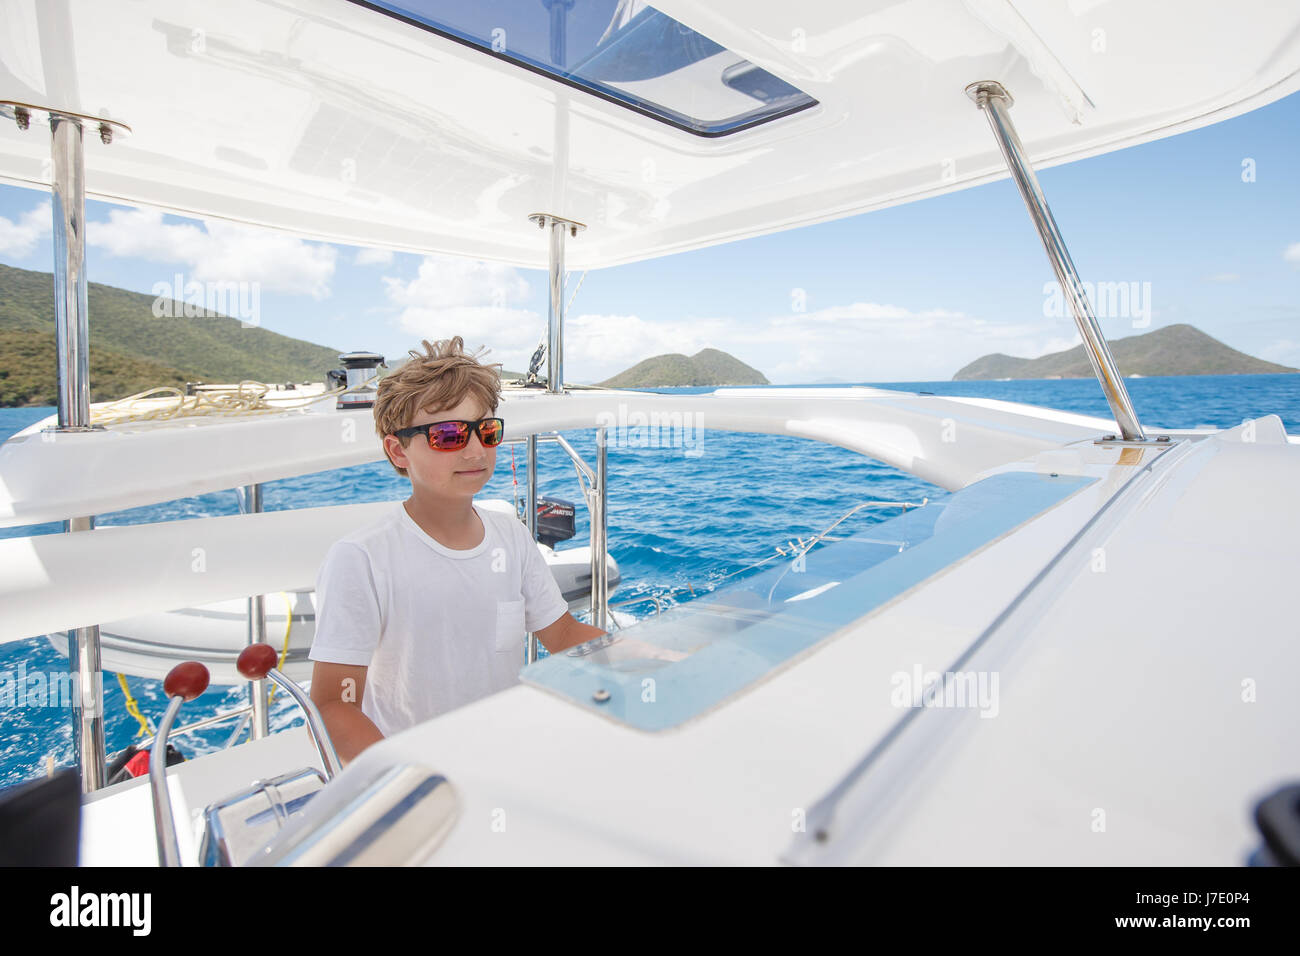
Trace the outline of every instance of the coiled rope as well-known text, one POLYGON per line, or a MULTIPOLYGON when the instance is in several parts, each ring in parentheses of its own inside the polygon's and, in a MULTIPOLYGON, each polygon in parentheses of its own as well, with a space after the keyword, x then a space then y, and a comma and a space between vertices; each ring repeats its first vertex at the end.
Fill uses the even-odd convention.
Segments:
MULTIPOLYGON (((111 402, 101 404, 91 409, 90 425, 124 424, 128 422, 216 416, 251 416, 263 414, 276 414, 303 408, 338 396, 350 390, 347 386, 330 389, 312 397, 296 400, 268 402, 265 397, 275 386, 255 380, 243 380, 238 385, 228 388, 206 388, 189 396, 176 386, 160 386, 111 402), (153 406, 168 394, 176 401, 157 407, 153 406), (142 407, 148 401, 150 407, 142 407)), ((372 387, 388 373, 384 372, 353 388, 372 387)))

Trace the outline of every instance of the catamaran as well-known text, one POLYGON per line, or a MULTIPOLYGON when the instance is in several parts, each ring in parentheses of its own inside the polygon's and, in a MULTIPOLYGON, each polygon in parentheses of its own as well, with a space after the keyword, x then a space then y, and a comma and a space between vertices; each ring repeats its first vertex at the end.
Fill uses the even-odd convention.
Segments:
POLYGON ((1243 864, 1291 860, 1300 700, 1275 682, 1300 667, 1289 595, 1300 554, 1300 448, 1275 414, 1225 429, 1167 429, 1140 421, 1034 171, 1225 120, 1300 90, 1300 9, 1268 0, 1126 4, 1010 0, 784 1, 768 0, 235 0, 220 4, 158 0, 3 1, 0 177, 53 192, 59 392, 57 420, 24 430, 0 446, 0 523, 65 522, 66 533, 0 541, 0 641, 67 632, 76 687, 82 864, 855 863, 1243 864), (358 245, 466 256, 548 271, 545 387, 511 390, 509 430, 527 442, 530 523, 535 527, 537 446, 575 428, 597 430, 597 462, 578 462, 592 519, 590 612, 607 636, 542 660, 527 637, 518 685, 384 740, 342 768, 317 717, 266 639, 263 595, 309 589, 328 544, 375 516, 371 504, 261 512, 256 491, 263 482, 383 459, 366 410, 333 403, 97 422, 88 400, 84 196, 358 245), (566 387, 564 365, 565 275, 801 227, 1007 178, 1017 185, 1111 409, 1104 418, 1021 404, 863 388, 721 388, 701 396, 566 387), (604 508, 606 439, 619 422, 689 415, 715 429, 796 436, 842 446, 939 485, 953 494, 834 542, 801 548, 784 563, 621 629, 609 621, 604 508), (251 601, 249 640, 230 679, 250 680, 253 721, 264 728, 267 681, 285 685, 306 710, 306 725, 165 768, 169 728, 222 661, 195 660, 172 669, 148 777, 104 787, 101 623, 243 598, 251 601), (96 529, 94 515, 229 488, 245 489, 244 514, 96 529))

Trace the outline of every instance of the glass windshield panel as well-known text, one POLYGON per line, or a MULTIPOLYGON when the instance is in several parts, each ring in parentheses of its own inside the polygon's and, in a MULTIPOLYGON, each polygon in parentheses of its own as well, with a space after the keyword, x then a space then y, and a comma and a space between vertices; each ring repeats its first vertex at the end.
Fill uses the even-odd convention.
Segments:
POLYGON ((522 670, 520 680, 559 694, 574 703, 641 730, 658 731, 680 725, 731 699, 787 664, 791 659, 1097 480, 1089 477, 1008 471, 982 480, 946 498, 872 526, 862 533, 810 551, 805 560, 787 562, 637 624, 538 661, 522 670))
POLYGON ((816 104, 811 96, 639 0, 360 0, 353 1, 491 53, 698 134, 716 136, 766 122, 816 104))

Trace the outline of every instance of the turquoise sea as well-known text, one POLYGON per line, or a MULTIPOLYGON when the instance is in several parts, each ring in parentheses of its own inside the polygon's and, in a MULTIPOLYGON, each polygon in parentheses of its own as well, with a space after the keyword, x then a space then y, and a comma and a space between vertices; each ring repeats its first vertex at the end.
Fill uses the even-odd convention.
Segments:
MULTIPOLYGON (((849 451, 803 439, 705 431, 696 447, 609 448, 608 544, 622 571, 622 585, 610 599, 620 610, 642 616, 653 612, 655 602, 686 602, 776 554, 776 548, 825 530, 853 507, 867 500, 915 502, 943 497, 941 489, 849 451)), ((1267 413, 1280 416, 1290 434, 1300 434, 1300 374, 1144 378, 1126 382, 1146 427, 1232 426, 1267 413)), ((45 774, 49 757, 55 766, 72 766, 71 710, 62 707, 0 705, 0 787, 45 774)), ((264 509, 271 510, 407 498, 411 486, 384 462, 264 484, 264 509)), ((1051 381, 862 383, 906 391, 1003 399, 1103 416, 1108 410, 1099 387, 1092 379, 1051 381)), ((97 516, 97 527, 239 513, 234 490, 97 516)), ((0 676, 65 670, 67 662, 44 635, 0 646, 0 676)), ((539 486, 542 494, 582 502, 574 469, 558 447, 543 444, 539 457, 539 486)), ((127 712, 116 675, 105 674, 106 736, 110 754, 130 743, 140 726, 127 712)), ((215 687, 181 710, 183 724, 245 703, 248 694, 243 688, 215 687)), ((131 677, 128 684, 143 711, 156 721, 165 709, 160 682, 131 677)), ((503 447, 492 479, 479 497, 513 499, 512 451, 503 447)), ((0 409, 0 441, 54 412, 52 408, 0 409)), ((234 724, 181 738, 180 748, 188 757, 225 746, 234 724)), ((838 528, 839 534, 897 514, 889 509, 866 509, 838 528)), ((300 722, 297 712, 281 695, 271 710, 275 730, 300 722)), ((594 462, 594 438, 591 432, 565 432, 565 436, 589 462, 594 462)), ((0 538, 62 532, 61 524, 0 529, 0 538)), ((586 509, 578 506, 578 535, 559 549, 587 542, 586 509)), ((522 494, 523 460, 521 445, 514 452, 522 494)), ((698 393, 709 389, 663 389, 667 392, 698 393)))

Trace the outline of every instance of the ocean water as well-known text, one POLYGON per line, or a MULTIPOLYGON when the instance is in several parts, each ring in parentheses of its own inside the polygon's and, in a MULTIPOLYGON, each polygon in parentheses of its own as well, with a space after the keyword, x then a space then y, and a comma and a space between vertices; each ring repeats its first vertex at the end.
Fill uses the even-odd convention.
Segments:
MULTIPOLYGON (((621 569, 622 584, 610 599, 616 609, 642 618, 661 606, 693 599, 778 556, 777 548, 824 531, 849 510, 866 501, 918 503, 947 494, 935 486, 845 449, 796 438, 707 431, 678 447, 609 447, 608 544, 621 569)), ((1228 427, 1265 414, 1278 414, 1290 434, 1300 434, 1300 374, 1135 378, 1126 382, 1144 425, 1150 428, 1228 427)), ((0 788, 46 773, 46 767, 73 766, 71 709, 56 706, 7 706, 0 696, 0 788)), ((382 462, 263 484, 263 507, 267 511, 334 504, 406 499, 411 485, 382 462)), ((1001 399, 1105 416, 1108 407, 1095 380, 863 383, 907 391, 1001 399)), ((95 517, 99 527, 239 513, 234 489, 95 517)), ((539 492, 578 503, 576 537, 558 548, 584 545, 589 531, 574 468, 558 446, 542 444, 539 453, 539 492)), ((21 675, 66 671, 67 660, 43 634, 0 646, 0 689, 21 675)), ((141 729, 128 710, 116 675, 104 674, 106 742, 110 754, 131 743, 141 729)), ((500 450, 495 473, 479 497, 511 500, 524 492, 523 446, 500 450)), ((181 710, 181 724, 247 703, 246 688, 214 687, 181 710)), ((142 712, 157 722, 166 706, 160 682, 130 676, 127 683, 142 712)), ((226 745, 235 727, 233 722, 180 739, 179 748, 190 758, 226 745)), ((0 441, 54 412, 51 408, 0 409, 0 441)), ((281 693, 271 708, 271 726, 276 730, 302 723, 299 713, 281 693)), ((849 534, 899 512, 886 508, 864 509, 835 530, 849 534)), ((562 433, 590 464, 595 462, 594 434, 586 430, 562 433)), ((62 532, 61 523, 0 530, 0 538, 62 532)), ((674 393, 699 393, 710 389, 662 389, 674 393)))

